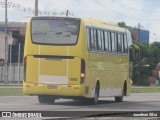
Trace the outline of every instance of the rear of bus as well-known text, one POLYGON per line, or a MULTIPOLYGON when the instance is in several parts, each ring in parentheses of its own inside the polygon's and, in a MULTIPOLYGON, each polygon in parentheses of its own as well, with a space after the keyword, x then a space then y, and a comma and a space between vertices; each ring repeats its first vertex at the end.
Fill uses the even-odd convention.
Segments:
POLYGON ((53 17, 33 17, 28 23, 25 41, 24 60, 24 70, 25 76, 23 84, 23 93, 30 95, 38 95, 39 101, 41 103, 45 103, 45 102, 49 103, 54 102, 55 98, 64 97, 80 97, 84 96, 84 90, 83 83, 85 71, 85 56, 86 46, 84 40, 84 35, 85 31, 83 31, 84 27, 81 22, 80 18, 77 18, 53 17))

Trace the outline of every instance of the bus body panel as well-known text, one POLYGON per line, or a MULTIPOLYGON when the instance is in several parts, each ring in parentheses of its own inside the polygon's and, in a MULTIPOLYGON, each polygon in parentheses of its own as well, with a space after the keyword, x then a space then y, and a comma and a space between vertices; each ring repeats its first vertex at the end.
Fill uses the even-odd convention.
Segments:
MULTIPOLYGON (((83 31, 84 27, 84 23, 80 23, 80 30, 78 42, 76 45, 67 46, 49 45, 45 45, 33 44, 31 39, 31 35, 30 32, 26 32, 26 36, 24 56, 27 61, 26 68, 26 81, 23 82, 23 90, 25 94, 35 95, 42 94, 47 94, 65 96, 84 96, 84 84, 80 84, 80 80, 81 60, 86 58, 86 53, 83 51, 86 51, 86 45, 84 43, 84 36, 85 32, 83 31)), ((27 31, 30 31, 30 29, 31 23, 29 22, 27 26, 27 31)))
POLYGON ((39 83, 50 84, 80 84, 80 64, 81 59, 77 57, 73 57, 68 59, 63 56, 56 57, 52 56, 51 57, 45 56, 37 56, 39 57, 31 56, 27 56, 27 69, 28 69, 26 73, 27 73, 27 82, 39 84, 39 83), (74 70, 76 72, 71 72, 74 70))
POLYGON ((97 55, 96 53, 90 53, 88 56, 88 62, 86 74, 86 86, 88 86, 90 90, 90 93, 88 93, 88 96, 94 96, 94 90, 96 90, 91 88, 95 88, 96 83, 99 79, 100 83, 100 97, 111 96, 116 96, 121 95, 122 90, 124 83, 125 80, 129 81, 128 80, 128 60, 128 56, 123 56, 119 55, 119 56, 111 54, 104 56, 106 55, 101 54, 97 55))
POLYGON ((84 87, 81 85, 62 85, 46 84, 36 84, 23 82, 23 91, 25 94, 32 95, 54 95, 58 97, 59 96, 70 96, 75 97, 84 96, 84 87))

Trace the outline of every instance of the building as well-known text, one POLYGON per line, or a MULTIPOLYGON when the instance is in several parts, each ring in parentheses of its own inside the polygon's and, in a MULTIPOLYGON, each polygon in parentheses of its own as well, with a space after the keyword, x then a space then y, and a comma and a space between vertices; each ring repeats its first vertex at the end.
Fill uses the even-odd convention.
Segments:
POLYGON ((160 64, 159 62, 154 70, 152 70, 152 75, 148 77, 149 86, 150 85, 155 85, 160 83, 160 64))
POLYGON ((140 28, 127 27, 131 33, 132 35, 132 37, 135 43, 137 44, 141 43, 145 43, 149 44, 149 31, 148 30, 138 29, 140 28))
MULTIPOLYGON (((15 63, 19 62, 18 61, 18 52, 20 49, 20 62, 23 62, 24 40, 25 36, 26 24, 25 22, 8 22, 8 49, 9 47, 8 52, 8 62, 15 63), (20 44, 20 48, 19 46, 20 44)), ((4 61, 5 57, 5 23, 6 22, 2 21, 0 23, 0 44, 1 42, 0 47, 0 63, 4 63, 1 61, 4 61)))

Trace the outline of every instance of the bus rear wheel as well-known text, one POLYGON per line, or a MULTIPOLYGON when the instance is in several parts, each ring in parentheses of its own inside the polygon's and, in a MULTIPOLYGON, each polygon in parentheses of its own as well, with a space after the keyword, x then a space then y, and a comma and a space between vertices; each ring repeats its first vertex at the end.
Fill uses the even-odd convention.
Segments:
POLYGON ((122 102, 123 100, 123 95, 121 96, 115 97, 115 101, 118 102, 122 102))
POLYGON ((115 99, 116 102, 122 102, 125 94, 125 90, 123 86, 123 91, 121 96, 116 96, 115 99))
POLYGON ((39 103, 43 103, 54 104, 55 100, 55 97, 50 95, 38 95, 38 99, 39 103))

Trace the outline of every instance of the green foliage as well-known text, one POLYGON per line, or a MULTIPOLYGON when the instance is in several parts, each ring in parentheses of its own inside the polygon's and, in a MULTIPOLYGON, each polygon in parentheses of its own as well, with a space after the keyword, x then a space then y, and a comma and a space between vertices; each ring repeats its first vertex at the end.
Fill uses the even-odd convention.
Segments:
POLYGON ((23 95, 23 91, 22 88, 0 88, 0 96, 19 96, 23 95))
POLYGON ((118 22, 119 27, 126 27, 126 23, 124 22, 118 22))
POLYGON ((139 45, 138 45, 140 48, 140 56, 141 56, 139 64, 133 64, 133 83, 136 85, 148 85, 148 76, 151 75, 153 69, 155 69, 157 64, 160 62, 160 44, 159 42, 155 42, 149 45, 146 43, 142 43, 139 45))
POLYGON ((155 42, 151 44, 150 43, 149 50, 150 58, 149 56, 150 62, 150 69, 152 70, 157 67, 156 66, 160 61, 160 42, 155 42))
POLYGON ((153 93, 160 92, 160 87, 132 87, 131 92, 134 93, 153 93))
POLYGON ((147 81, 149 70, 148 72, 148 67, 145 66, 148 65, 149 61, 149 53, 148 51, 149 45, 145 43, 143 43, 139 45, 140 51, 140 60, 138 64, 135 64, 134 62, 133 67, 133 77, 132 75, 133 79, 133 84, 138 85, 148 85, 147 81))

